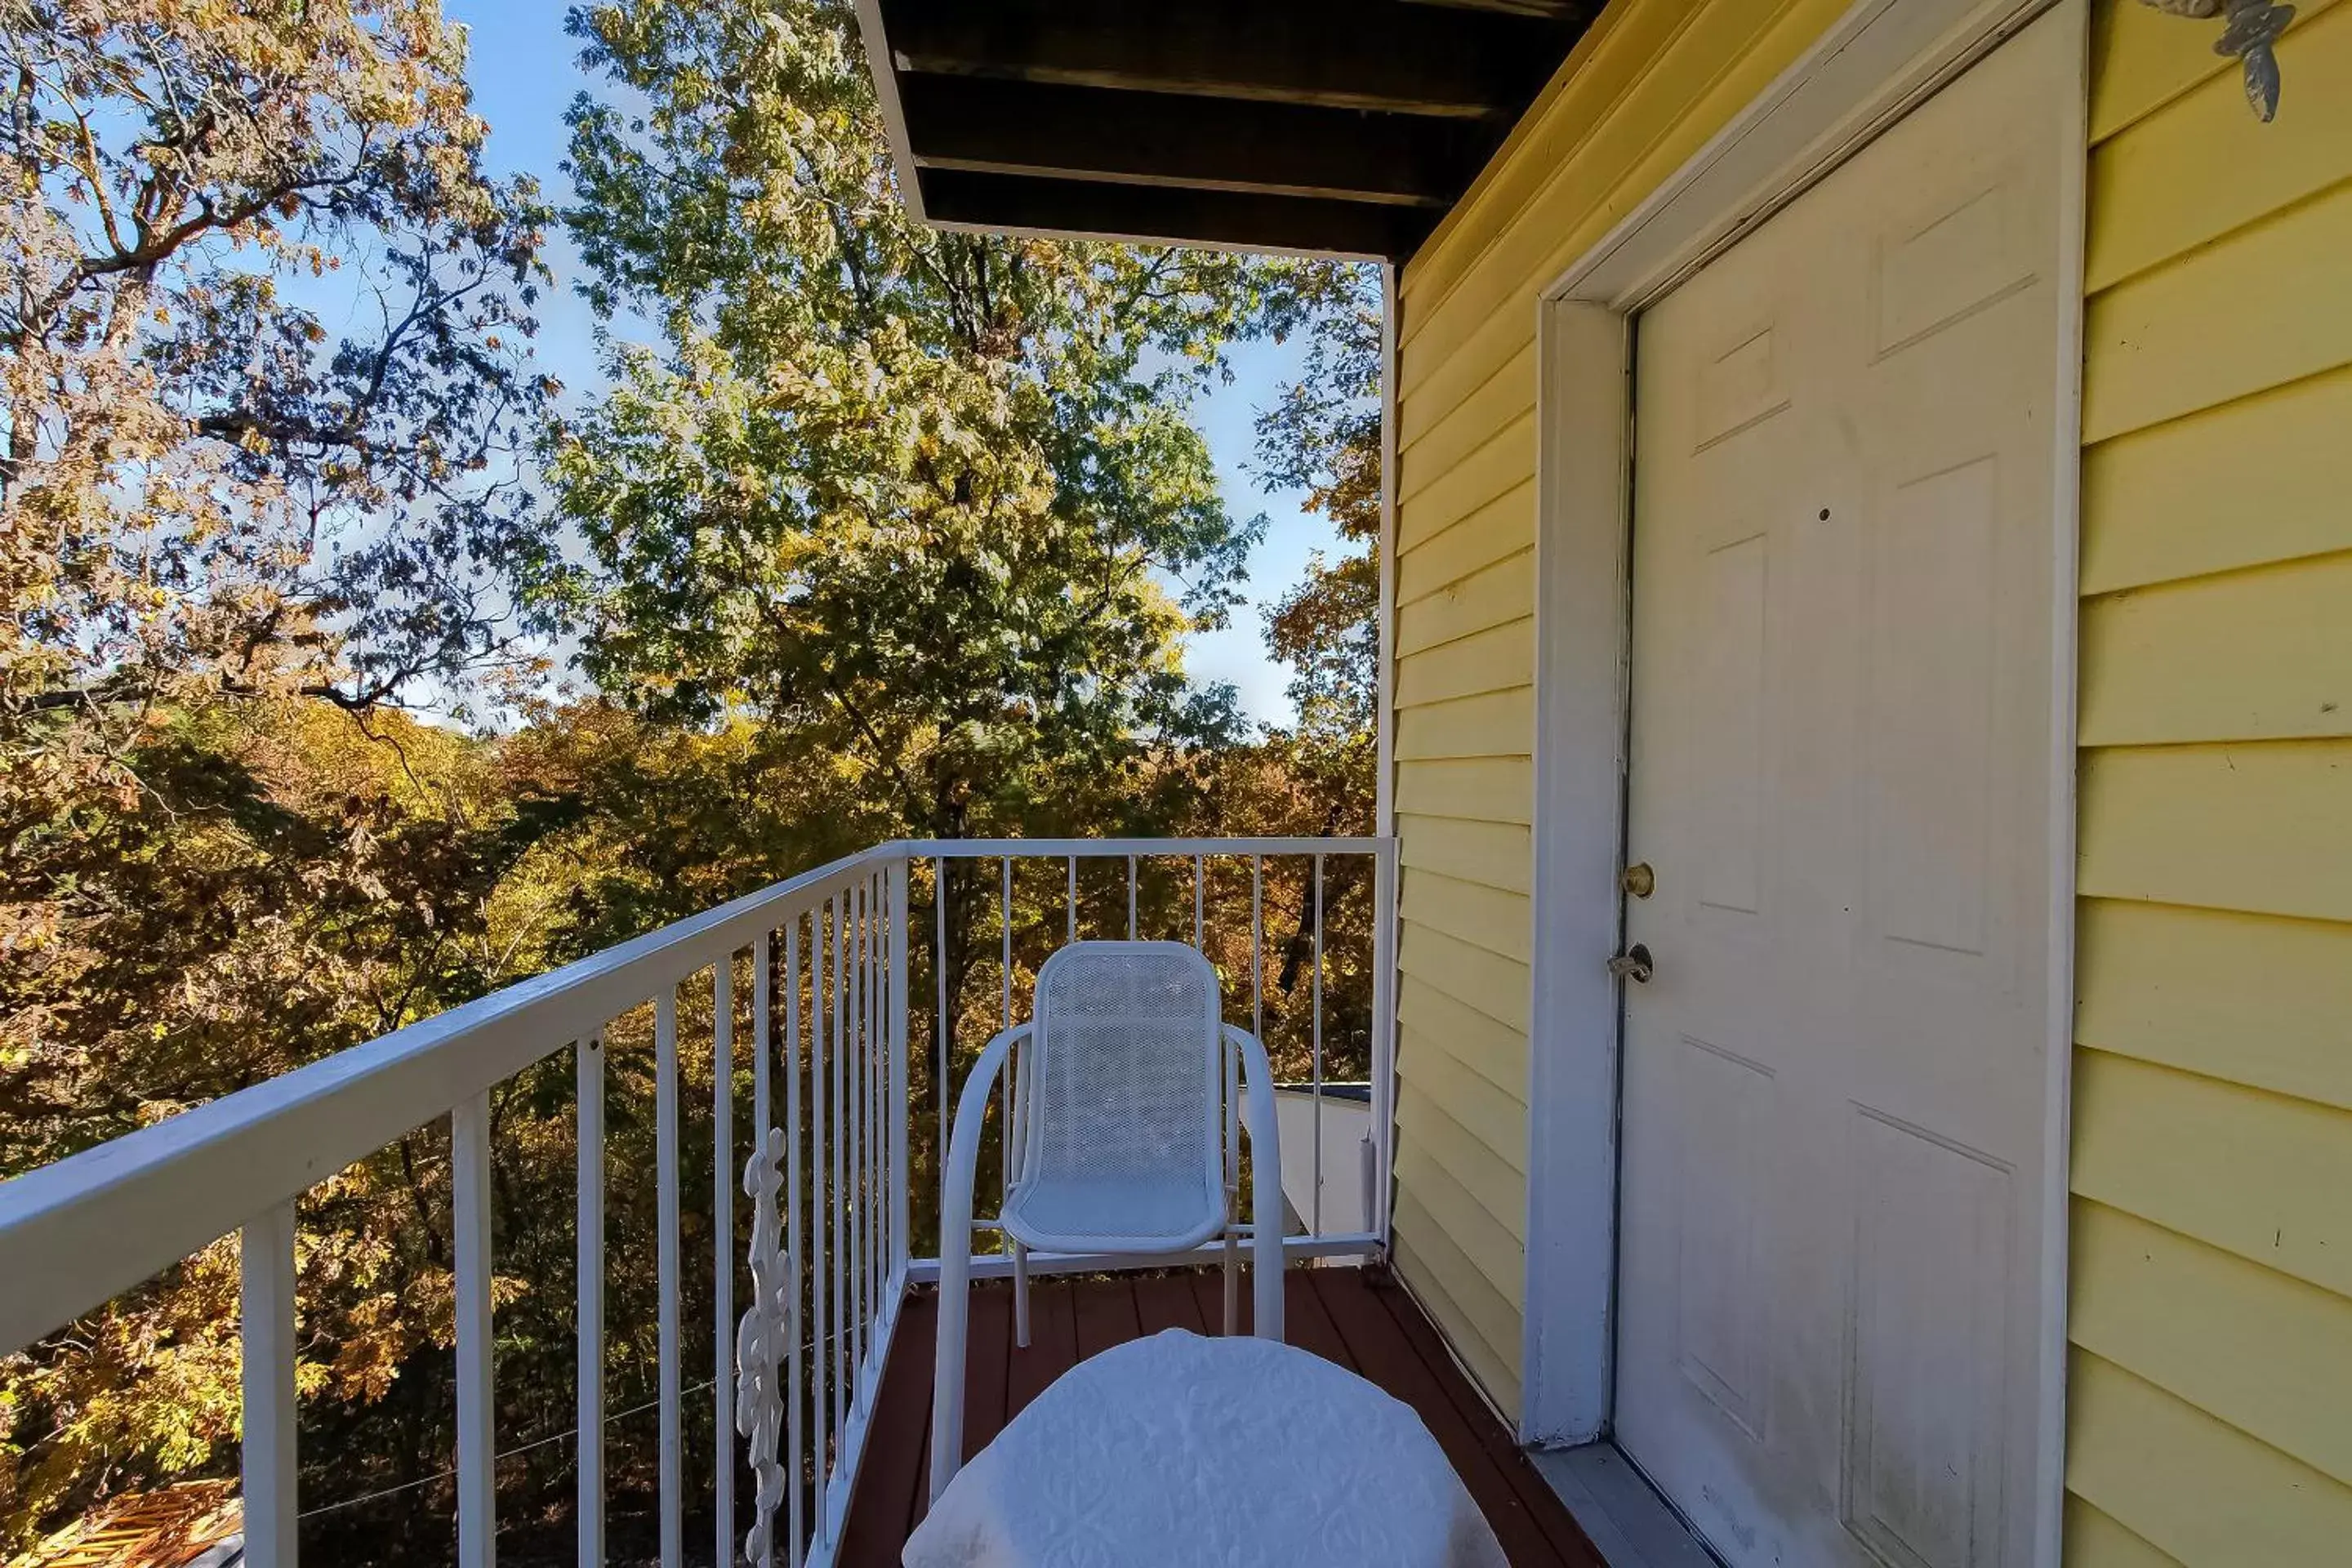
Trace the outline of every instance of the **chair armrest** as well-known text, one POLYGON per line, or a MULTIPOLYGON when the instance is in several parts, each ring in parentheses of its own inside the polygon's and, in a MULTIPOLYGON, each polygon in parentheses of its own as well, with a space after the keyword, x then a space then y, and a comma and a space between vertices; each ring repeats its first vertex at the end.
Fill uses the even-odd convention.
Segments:
MULTIPOLYGON (((978 1148, 984 1132, 985 1103, 998 1079, 1003 1077, 1014 1046, 1032 1034, 1033 1023, 1025 1020, 996 1034, 982 1049, 958 1099, 947 1153, 940 1245, 943 1268, 951 1251, 947 1237, 951 1234, 965 1236, 967 1261, 978 1148), (946 1226, 951 1214, 961 1213, 961 1230, 950 1233, 946 1226)), ((1010 1143, 1014 1131, 1010 1114, 1005 1118, 1008 1171, 1014 1153, 1010 1143)), ((1008 1095, 1017 1088, 1007 1079, 1008 1095)))
POLYGON ((977 1155, 983 1130, 987 1100, 1016 1043, 1031 1033, 1032 1025, 1026 1021, 998 1033, 982 1050, 961 1092, 950 1130, 940 1228, 940 1286, 934 1391, 929 1495, 935 1501, 960 1467, 962 1438, 963 1368, 967 1329, 973 1196, 977 1155))
POLYGON ((1278 1125, 1270 1063, 1263 1044, 1251 1032, 1229 1024, 1223 1026, 1224 1039, 1241 1058, 1245 1087, 1244 1117, 1252 1151, 1252 1265, 1254 1332, 1258 1337, 1280 1341, 1284 1338, 1282 1272, 1285 1254, 1278 1125))

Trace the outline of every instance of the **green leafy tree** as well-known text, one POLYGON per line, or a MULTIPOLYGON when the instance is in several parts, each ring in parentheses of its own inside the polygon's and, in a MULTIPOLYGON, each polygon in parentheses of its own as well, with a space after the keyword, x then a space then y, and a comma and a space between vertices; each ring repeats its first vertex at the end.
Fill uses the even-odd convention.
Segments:
MULTIPOLYGON (((1298 312, 1297 266, 1222 254, 937 233, 904 213, 846 0, 632 0, 576 9, 571 26, 614 90, 572 110, 572 168, 581 204, 567 216, 593 272, 598 308, 655 324, 660 346, 611 346, 611 392, 553 436, 548 468, 560 505, 586 543, 586 562, 538 585, 576 626, 585 669, 603 689, 650 717, 693 725, 751 714, 803 755, 828 758, 834 787, 806 804, 853 839, 1148 826, 1179 757, 1231 743, 1241 734, 1231 692, 1188 681, 1180 658, 1183 636, 1224 619, 1257 529, 1228 512, 1189 406, 1234 335, 1286 326, 1298 312)), ((956 994, 966 967, 956 933, 946 959, 956 994)))

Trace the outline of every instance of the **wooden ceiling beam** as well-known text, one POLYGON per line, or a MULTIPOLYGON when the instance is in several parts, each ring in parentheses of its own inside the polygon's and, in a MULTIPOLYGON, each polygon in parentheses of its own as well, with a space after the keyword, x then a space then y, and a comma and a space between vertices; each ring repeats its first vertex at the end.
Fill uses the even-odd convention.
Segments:
POLYGON ((900 101, 913 156, 918 166, 1442 207, 1474 176, 1492 135, 1482 124, 1255 100, 1204 106, 1197 97, 911 73, 899 77, 900 101))
POLYGON ((1406 3, 1449 8, 1482 10, 1512 15, 1547 18, 1563 18, 1578 13, 1581 0, 1406 0, 1406 3))
POLYGON ((1507 121, 1564 55, 1577 30, 1577 16, 1370 0, 882 0, 882 13, 894 64, 898 72, 963 76, 1445 117, 1507 121))
POLYGON ((1438 213, 1416 207, 1286 195, 1036 177, 970 170, 927 169, 920 172, 925 215, 932 222, 993 231, 1090 235, 1147 242, 1190 243, 1244 249, 1394 258, 1408 256, 1436 224, 1438 213))

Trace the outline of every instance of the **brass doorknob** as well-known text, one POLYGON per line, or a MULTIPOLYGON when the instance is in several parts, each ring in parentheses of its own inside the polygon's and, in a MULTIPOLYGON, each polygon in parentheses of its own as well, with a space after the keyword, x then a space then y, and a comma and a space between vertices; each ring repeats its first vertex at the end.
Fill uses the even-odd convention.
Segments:
POLYGON ((1612 976, 1639 984, 1647 984, 1653 977, 1654 966, 1651 953, 1644 944, 1635 943, 1623 952, 1610 959, 1607 967, 1612 976))

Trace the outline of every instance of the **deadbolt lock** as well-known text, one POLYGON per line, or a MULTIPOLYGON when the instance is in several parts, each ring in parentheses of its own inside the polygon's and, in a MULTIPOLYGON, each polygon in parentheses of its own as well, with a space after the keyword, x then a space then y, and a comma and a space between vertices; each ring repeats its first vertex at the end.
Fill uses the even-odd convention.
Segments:
POLYGON ((1621 888, 1623 892, 1634 898, 1648 899, 1655 890, 1655 877, 1653 868, 1645 861, 1627 867, 1621 874, 1621 888))
POLYGON ((1654 967, 1651 953, 1644 944, 1635 943, 1622 953, 1610 959, 1607 967, 1612 976, 1637 984, 1646 984, 1653 978, 1654 967))

